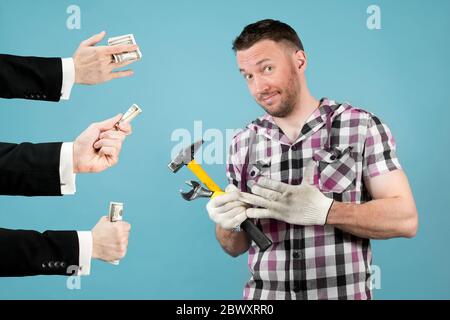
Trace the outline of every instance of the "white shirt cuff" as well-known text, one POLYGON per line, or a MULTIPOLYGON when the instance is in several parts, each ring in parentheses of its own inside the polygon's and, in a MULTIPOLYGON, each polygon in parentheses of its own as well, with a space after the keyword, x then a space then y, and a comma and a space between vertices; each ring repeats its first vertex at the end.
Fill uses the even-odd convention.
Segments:
POLYGON ((79 247, 79 267, 77 275, 81 276, 85 276, 90 274, 92 251, 93 244, 92 235, 91 231, 78 231, 79 247))
POLYGON ((61 98, 63 100, 68 100, 70 97, 71 91, 75 81, 75 70, 74 63, 72 58, 63 58, 62 61, 62 77, 61 98))
POLYGON ((61 195, 70 195, 76 193, 76 187, 75 182, 76 178, 76 174, 73 173, 73 145, 72 141, 67 143, 63 143, 61 148, 60 157, 60 164, 59 171, 60 175, 61 195))

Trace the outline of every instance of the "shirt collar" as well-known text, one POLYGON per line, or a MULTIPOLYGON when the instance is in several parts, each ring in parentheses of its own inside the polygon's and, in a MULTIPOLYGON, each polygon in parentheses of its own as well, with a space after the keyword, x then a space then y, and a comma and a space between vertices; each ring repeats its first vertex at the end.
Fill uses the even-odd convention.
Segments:
MULTIPOLYGON (((322 127, 326 122, 326 118, 333 112, 338 110, 339 104, 325 97, 320 100, 319 105, 308 118, 306 122, 302 128, 300 137, 297 139, 296 143, 305 139, 322 127)), ((272 116, 266 113, 266 114, 252 122, 246 127, 258 133, 264 135, 270 139, 277 140, 281 143, 289 145, 291 144, 290 140, 287 137, 276 124, 272 116)))

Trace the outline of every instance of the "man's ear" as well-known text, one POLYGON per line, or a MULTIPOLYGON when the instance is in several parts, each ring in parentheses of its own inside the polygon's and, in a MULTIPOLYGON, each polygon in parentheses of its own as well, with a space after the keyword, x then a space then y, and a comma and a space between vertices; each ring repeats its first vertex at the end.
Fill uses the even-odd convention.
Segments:
POLYGON ((297 68, 298 69, 304 71, 305 69, 307 64, 307 60, 305 52, 302 50, 297 50, 295 54, 295 64, 297 68))

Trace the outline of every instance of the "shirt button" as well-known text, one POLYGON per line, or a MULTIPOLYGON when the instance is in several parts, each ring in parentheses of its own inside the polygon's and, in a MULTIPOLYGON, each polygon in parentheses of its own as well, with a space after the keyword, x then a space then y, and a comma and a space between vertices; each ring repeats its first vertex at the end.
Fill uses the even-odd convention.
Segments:
POLYGON ((45 263, 42 263, 41 266, 44 270, 47 266, 45 263))
POLYGON ((65 268, 66 265, 65 262, 61 262, 60 264, 61 268, 65 268))
POLYGON ((51 260, 49 263, 48 261, 48 266, 49 268, 53 268, 54 264, 51 260))
POLYGON ((294 151, 298 150, 297 149, 296 145, 292 145, 294 146, 291 146, 291 150, 294 151))
POLYGON ((31 99, 34 99, 35 96, 32 94, 30 96, 31 99))
POLYGON ((296 259, 300 258, 301 257, 301 253, 298 251, 294 251, 293 254, 293 258, 296 259))
POLYGON ((330 158, 330 160, 335 160, 336 158, 336 156, 335 155, 331 155, 330 158))
POLYGON ((55 268, 59 268, 60 266, 60 261, 59 263, 58 261, 54 263, 55 268))
POLYGON ((42 94, 42 98, 45 99, 48 97, 44 94, 43 96, 42 94))

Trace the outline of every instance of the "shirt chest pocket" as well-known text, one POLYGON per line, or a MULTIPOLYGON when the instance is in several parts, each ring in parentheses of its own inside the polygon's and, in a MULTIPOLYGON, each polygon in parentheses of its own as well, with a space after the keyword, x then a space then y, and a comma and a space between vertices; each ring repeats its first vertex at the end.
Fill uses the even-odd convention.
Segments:
POLYGON ((319 179, 319 186, 320 190, 330 192, 341 193, 355 186, 356 184, 356 162, 352 151, 353 147, 349 146, 348 148, 344 149, 336 147, 326 150, 322 149, 315 152, 312 159, 318 163, 319 179))

